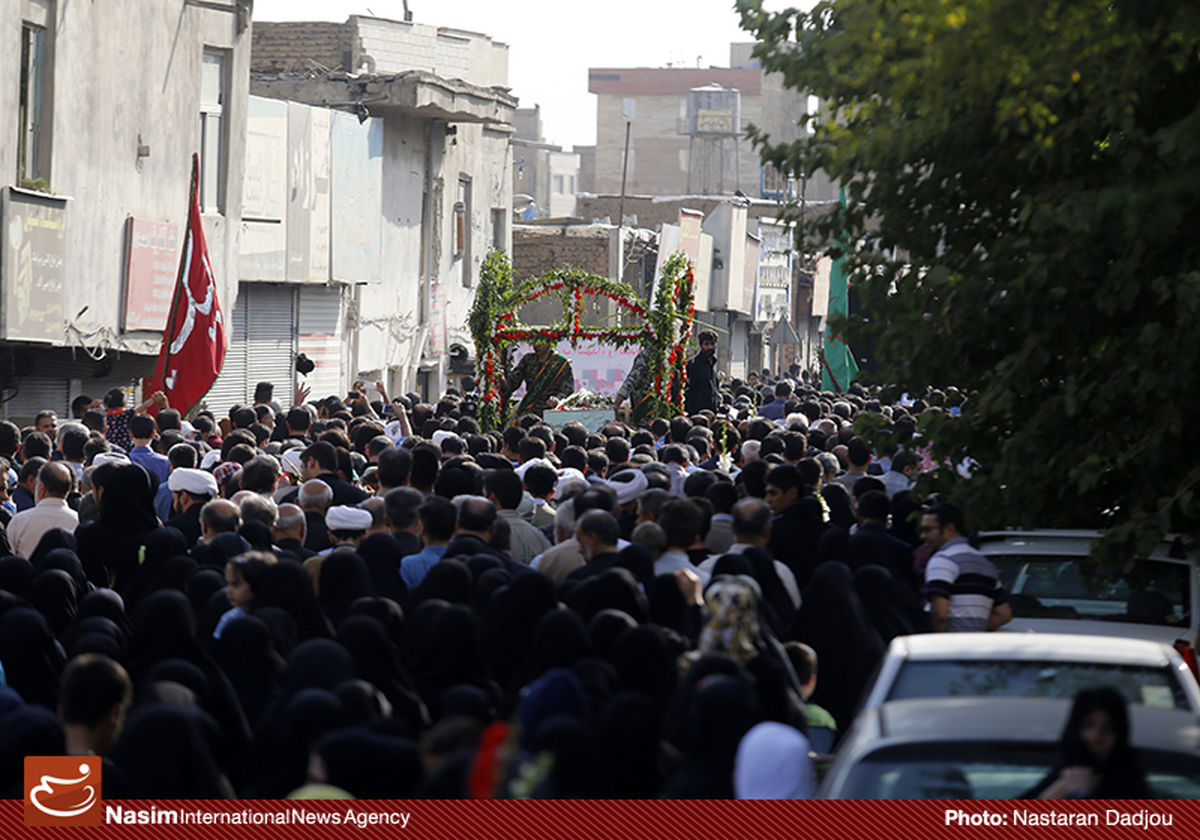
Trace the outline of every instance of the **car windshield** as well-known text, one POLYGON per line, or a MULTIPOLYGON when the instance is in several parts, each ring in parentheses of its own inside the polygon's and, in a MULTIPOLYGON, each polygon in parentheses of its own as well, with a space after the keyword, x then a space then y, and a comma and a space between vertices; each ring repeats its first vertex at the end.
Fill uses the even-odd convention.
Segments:
POLYGON ((1014 616, 1020 618, 1057 618, 1101 620, 1187 627, 1190 620, 1190 593, 1187 564, 1148 560, 1137 563, 1131 570, 1124 572, 1101 570, 1085 558, 1023 554, 1013 555, 987 553, 997 568, 1014 616))
MULTIPOLYGON (((1008 799, 1019 798, 1031 791, 1058 761, 1058 744, 968 743, 948 745, 910 744, 877 750, 864 757, 851 769, 843 786, 830 792, 837 798, 856 799, 1008 799)), ((1200 798, 1200 764, 1193 755, 1152 750, 1138 750, 1138 755, 1146 769, 1146 779, 1154 798, 1200 798)))
POLYGON ((1187 696, 1170 667, 1150 667, 1087 662, 1051 662, 1003 660, 946 660, 942 661, 908 661, 901 668, 887 699, 892 700, 935 697, 971 697, 990 696, 1044 698, 1072 698, 1082 689, 1098 685, 1110 685, 1120 690, 1128 702, 1163 708, 1189 709, 1187 696))

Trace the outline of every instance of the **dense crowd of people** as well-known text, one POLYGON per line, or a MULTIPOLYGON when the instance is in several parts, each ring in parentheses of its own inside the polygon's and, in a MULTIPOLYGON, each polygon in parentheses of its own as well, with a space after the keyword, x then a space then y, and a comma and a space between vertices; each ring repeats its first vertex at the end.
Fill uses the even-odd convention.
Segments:
POLYGON ((77 398, 69 423, 46 410, 27 428, 0 423, 0 635, 0 785, 19 797, 23 755, 95 754, 103 757, 105 797, 805 797, 814 791, 814 755, 828 752, 850 724, 864 688, 891 638, 915 632, 991 628, 1006 620, 1003 592, 967 543, 961 513, 949 503, 923 507, 911 489, 919 471, 933 467, 917 430, 921 413, 956 410, 963 400, 953 389, 895 405, 856 385, 842 396, 821 391, 797 370, 717 384, 693 414, 632 426, 614 417, 597 430, 525 413, 504 429, 483 432, 474 416, 477 391, 469 377, 432 404, 365 390, 281 406, 264 382, 252 404, 183 419, 159 393, 133 408, 119 389, 98 400, 77 398), (854 420, 876 414, 882 432, 856 437, 854 420))

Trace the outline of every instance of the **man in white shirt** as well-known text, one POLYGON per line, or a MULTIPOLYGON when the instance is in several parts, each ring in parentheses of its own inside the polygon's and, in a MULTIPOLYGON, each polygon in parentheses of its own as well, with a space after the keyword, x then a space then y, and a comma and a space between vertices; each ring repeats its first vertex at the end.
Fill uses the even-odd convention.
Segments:
POLYGON ((35 487, 35 506, 15 515, 7 527, 13 553, 26 559, 30 556, 46 532, 59 527, 72 533, 78 525, 78 514, 68 507, 66 500, 74 485, 74 470, 62 462, 48 462, 40 469, 35 487))

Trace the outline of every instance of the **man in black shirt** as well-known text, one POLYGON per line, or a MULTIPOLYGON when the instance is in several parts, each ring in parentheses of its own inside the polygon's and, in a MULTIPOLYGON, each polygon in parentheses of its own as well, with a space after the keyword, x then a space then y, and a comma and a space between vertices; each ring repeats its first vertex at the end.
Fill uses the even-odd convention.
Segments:
POLYGON ((327 484, 333 492, 332 506, 354 506, 368 498, 368 494, 337 475, 338 463, 337 451, 334 446, 326 441, 318 441, 306 448, 301 455, 302 479, 307 480, 318 479, 327 484))
POLYGON ((716 368, 717 360, 717 337, 714 332, 705 330, 700 332, 698 336, 700 351, 694 359, 688 363, 687 372, 688 379, 686 397, 686 412, 690 415, 694 415, 705 409, 716 411, 718 400, 719 387, 716 368))

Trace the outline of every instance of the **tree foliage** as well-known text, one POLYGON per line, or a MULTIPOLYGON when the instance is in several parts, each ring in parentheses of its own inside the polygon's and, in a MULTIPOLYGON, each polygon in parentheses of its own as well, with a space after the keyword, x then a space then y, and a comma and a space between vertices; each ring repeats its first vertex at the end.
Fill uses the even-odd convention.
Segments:
POLYGON ((1096 550, 1121 566, 1171 532, 1194 534, 1200 519, 1200 460, 1190 453, 1190 425, 1200 419, 1200 106, 1200 5, 1162 0, 905 0, 838 0, 807 11, 764 12, 760 0, 737 0, 744 26, 759 39, 756 55, 789 86, 822 99, 811 137, 780 145, 755 131, 765 159, 794 174, 823 170, 846 186, 849 201, 801 231, 806 251, 845 248, 851 278, 869 315, 846 324, 849 341, 875 340, 878 381, 909 390, 956 384, 971 395, 962 418, 932 417, 928 430, 941 457, 980 463, 972 479, 954 488, 976 526, 1104 527, 1108 536, 1096 550))

